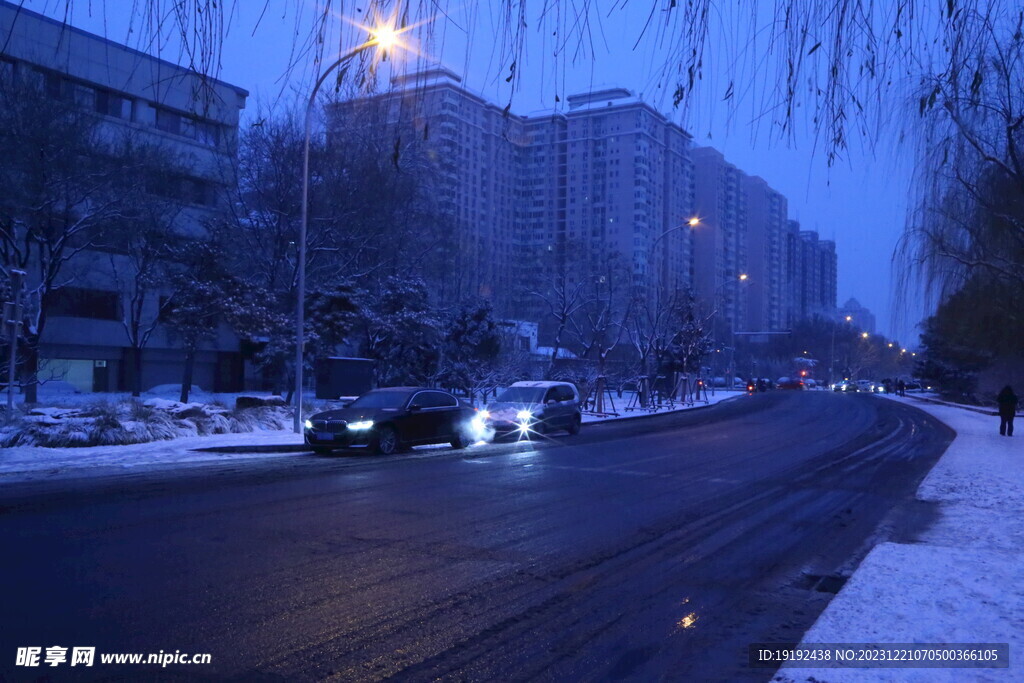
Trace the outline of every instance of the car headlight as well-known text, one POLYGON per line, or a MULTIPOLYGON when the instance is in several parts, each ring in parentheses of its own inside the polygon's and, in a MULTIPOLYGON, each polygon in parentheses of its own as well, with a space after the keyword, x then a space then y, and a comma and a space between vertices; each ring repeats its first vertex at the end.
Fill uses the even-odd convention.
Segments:
POLYGON ((367 420, 365 421, 361 421, 350 423, 346 426, 350 430, 367 430, 373 427, 374 423, 372 420, 367 420))
POLYGON ((306 419, 304 422, 304 428, 308 430, 312 430, 313 429, 313 425, 311 421, 312 420, 306 419))
POLYGON ((519 410, 516 416, 518 420, 523 421, 530 421, 533 417, 533 413, 528 410, 519 410))
POLYGON ((478 410, 476 417, 482 420, 486 420, 490 418, 491 414, 486 410, 478 410))

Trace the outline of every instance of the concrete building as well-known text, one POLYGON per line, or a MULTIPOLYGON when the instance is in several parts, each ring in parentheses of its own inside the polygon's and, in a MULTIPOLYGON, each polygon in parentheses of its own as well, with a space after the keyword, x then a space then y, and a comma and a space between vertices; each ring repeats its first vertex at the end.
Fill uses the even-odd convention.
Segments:
POLYGON ((817 231, 798 231, 799 265, 802 271, 797 282, 795 313, 798 319, 817 317, 832 319, 836 316, 837 260, 834 241, 820 240, 817 231))
POLYGON ((693 214, 693 175, 689 134, 624 89, 610 89, 568 97, 568 112, 545 112, 523 116, 508 112, 464 88, 456 74, 437 67, 396 79, 392 93, 340 103, 333 108, 330 127, 358 125, 367 118, 406 129, 429 150, 440 209, 450 218, 460 252, 445 295, 454 298, 470 295, 489 298, 500 316, 540 321, 548 311, 543 301, 534 295, 563 275, 570 284, 594 276, 614 261, 623 281, 616 284, 636 292, 689 287, 693 278, 689 230, 681 228, 693 214))
MULTIPOLYGON (((16 4, 0 1, 0 71, 9 82, 32 83, 46 96, 73 103, 95 117, 102 139, 115 143, 126 136, 162 148, 179 159, 188 159, 188 172, 153 190, 173 194, 183 207, 175 226, 185 236, 217 210, 219 187, 228 182, 226 172, 236 151, 238 121, 248 93, 241 88, 216 80, 32 12, 16 4)), ((115 281, 116 269, 124 258, 115 244, 108 251, 88 250, 77 255, 62 271, 69 283, 57 291, 40 344, 40 378, 63 380, 81 391, 112 391, 129 387, 132 363, 127 362, 128 344, 124 323, 125 306, 115 281)), ((238 340, 224 329, 199 352, 193 381, 207 390, 241 390, 243 367, 238 340)), ((180 381, 183 356, 179 345, 159 324, 142 353, 142 388, 180 381)), ((142 316, 154 321, 160 306, 156 295, 146 302, 142 316)), ((38 280, 38 273, 29 272, 29 288, 38 280)))
POLYGON ((860 330, 874 335, 876 331, 876 322, 874 314, 868 309, 864 307, 854 298, 850 298, 838 311, 838 320, 845 321, 849 317, 849 323, 860 330))
POLYGON ((765 180, 756 176, 744 178, 747 206, 747 257, 749 281, 747 294, 746 329, 753 332, 785 330, 789 322, 786 310, 787 296, 785 269, 786 263, 784 251, 788 217, 788 204, 785 196, 771 188, 765 180))
POLYGON ((710 147, 694 149, 695 171, 695 208, 699 223, 693 230, 694 258, 694 292, 698 299, 716 313, 715 328, 719 336, 735 331, 746 331, 746 304, 749 281, 747 250, 748 212, 746 174, 726 160, 720 152, 710 147))

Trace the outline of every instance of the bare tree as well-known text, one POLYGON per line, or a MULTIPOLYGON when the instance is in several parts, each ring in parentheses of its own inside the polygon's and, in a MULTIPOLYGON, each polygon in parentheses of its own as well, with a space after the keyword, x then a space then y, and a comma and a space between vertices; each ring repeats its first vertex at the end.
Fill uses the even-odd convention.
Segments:
POLYGON ((50 313, 63 288, 73 279, 72 262, 80 254, 98 247, 106 224, 121 219, 123 206, 117 186, 132 173, 123 160, 97 152, 110 146, 98 130, 95 116, 70 102, 61 81, 35 83, 28 80, 0 78, 0 187, 0 259, 5 277, 11 268, 28 272, 26 322, 22 327, 24 336, 23 380, 27 404, 36 402, 40 347, 50 313))

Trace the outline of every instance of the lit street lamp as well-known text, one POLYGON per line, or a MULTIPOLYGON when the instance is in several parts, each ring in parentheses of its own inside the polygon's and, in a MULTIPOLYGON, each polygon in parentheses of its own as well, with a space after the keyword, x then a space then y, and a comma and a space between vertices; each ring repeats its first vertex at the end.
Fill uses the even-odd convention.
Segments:
POLYGON ((295 433, 302 434, 302 409, 304 346, 304 314, 306 247, 308 216, 309 174, 309 155, 313 112, 318 91, 330 73, 338 67, 369 48, 378 47, 383 55, 395 46, 404 47, 399 40, 399 35, 413 27, 396 30, 393 24, 385 22, 370 30, 370 37, 367 41, 344 54, 324 70, 315 83, 307 103, 305 117, 300 225, 298 248, 298 263, 296 320, 295 395, 294 428, 295 433))

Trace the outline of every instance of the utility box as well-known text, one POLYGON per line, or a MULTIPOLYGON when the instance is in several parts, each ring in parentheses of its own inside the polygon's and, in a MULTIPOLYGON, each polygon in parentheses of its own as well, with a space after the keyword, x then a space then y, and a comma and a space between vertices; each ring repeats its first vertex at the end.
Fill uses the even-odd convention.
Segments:
POLYGON ((357 396, 371 390, 373 382, 373 360, 360 358, 330 357, 317 360, 315 368, 316 392, 316 398, 332 400, 344 396, 357 396))

